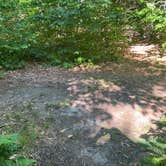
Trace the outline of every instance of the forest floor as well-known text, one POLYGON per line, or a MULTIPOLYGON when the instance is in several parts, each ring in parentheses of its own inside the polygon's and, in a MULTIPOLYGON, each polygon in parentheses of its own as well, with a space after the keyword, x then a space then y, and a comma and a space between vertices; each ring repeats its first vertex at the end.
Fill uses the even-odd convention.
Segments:
POLYGON ((0 81, 0 126, 2 125, 0 132, 14 132, 21 131, 26 136, 23 142, 30 147, 26 150, 31 157, 37 160, 39 166, 132 166, 139 165, 141 159, 150 153, 138 143, 153 130, 157 130, 156 123, 166 111, 166 67, 159 65, 150 64, 149 62, 128 59, 120 63, 109 63, 93 68, 82 68, 78 67, 68 70, 55 67, 49 67, 45 68, 40 65, 29 65, 25 69, 14 71, 9 71, 5 73, 5 78, 0 81))

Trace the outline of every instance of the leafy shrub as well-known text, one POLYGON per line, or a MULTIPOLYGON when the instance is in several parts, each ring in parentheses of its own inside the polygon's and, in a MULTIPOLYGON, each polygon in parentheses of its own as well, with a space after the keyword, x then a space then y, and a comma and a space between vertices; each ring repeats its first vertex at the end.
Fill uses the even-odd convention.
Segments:
POLYGON ((135 20, 133 25, 137 28, 135 29, 138 30, 140 32, 141 36, 152 41, 160 43, 160 44, 165 52, 166 52, 166 5, 165 1, 159 0, 161 1, 151 0, 137 0, 137 6, 134 11, 134 18, 135 20))
POLYGON ((143 165, 146 166, 165 166, 166 164, 166 158, 158 157, 149 157, 151 158, 147 158, 145 161, 144 159, 143 165))
POLYGON ((13 134, 9 135, 0 135, 0 166, 30 166, 34 164, 36 162, 33 160, 27 159, 22 155, 18 154, 18 152, 21 148, 21 145, 19 143, 19 136, 16 134, 13 134))
POLYGON ((151 40, 158 42, 163 46, 163 50, 166 50, 166 12, 158 1, 152 0, 147 1, 143 0, 132 1, 130 0, 121 1, 113 0, 100 0, 96 1, 88 0, 41 0, 43 1, 35 0, 7 0, 0 0, 0 66, 10 69, 20 68, 25 66, 25 62, 29 60, 36 60, 46 62, 51 62, 52 65, 61 65, 68 68, 70 63, 71 64, 78 62, 80 64, 76 59, 82 58, 86 61, 90 60, 93 63, 110 60, 117 61, 121 58, 125 45, 124 30, 127 24, 131 23, 141 34, 141 35, 151 40))
POLYGON ((28 12, 26 10, 27 6, 19 1, 20 0, 7 0, 9 1, 4 0, 0 0, 0 51, 0 66, 11 69, 19 68, 23 67, 25 63, 24 60, 28 58, 25 55, 26 51, 31 45, 33 37, 34 37, 32 31, 30 30, 31 26, 30 27, 31 23, 28 20, 28 16, 29 16, 28 12))
POLYGON ((162 132, 158 134, 151 137, 146 138, 145 142, 143 142, 143 144, 151 153, 151 155, 143 160, 143 166, 165 166, 166 164, 166 132, 165 134, 166 128, 166 118, 165 116, 161 118, 160 122, 157 124, 159 128, 162 132))
POLYGON ((39 4, 38 5, 38 9, 35 14, 33 18, 38 24, 36 26, 38 30, 39 36, 38 40, 42 41, 44 45, 54 52, 55 52, 57 56, 66 61, 73 60, 80 56, 94 61, 97 60, 110 59, 110 56, 118 56, 122 50, 121 43, 119 43, 123 40, 122 29, 122 24, 123 8, 119 5, 113 1, 101 0, 94 2, 90 0, 84 1, 77 1, 73 0, 69 1, 54 0, 46 0, 39 4))
POLYGON ((94 2, 90 0, 85 1, 65 0, 67 1, 57 0, 46 0, 40 1, 36 0, 32 1, 12 0, 7 1, 5 0, 0 0, 0 53, 0 66, 11 69, 24 67, 26 60, 35 60, 50 61, 54 64, 61 63, 68 67, 67 63, 73 63, 77 57, 82 57, 93 61, 110 60, 110 59, 114 60, 122 53, 123 27, 122 23, 123 19, 123 8, 115 1, 101 0, 94 2), (50 58, 50 54, 55 56, 54 58, 50 58))

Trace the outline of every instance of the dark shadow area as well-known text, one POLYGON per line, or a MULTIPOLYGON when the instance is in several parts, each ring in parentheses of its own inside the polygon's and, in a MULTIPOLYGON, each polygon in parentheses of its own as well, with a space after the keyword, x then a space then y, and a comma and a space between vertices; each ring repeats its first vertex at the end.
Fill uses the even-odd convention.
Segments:
POLYGON ((97 109, 102 113, 106 112, 112 116, 112 119, 103 121, 99 120, 100 126, 105 128, 109 128, 116 127, 125 132, 125 134, 130 135, 130 132, 137 132, 137 127, 139 131, 137 134, 143 132, 147 132, 153 123, 155 121, 159 120, 164 113, 166 109, 166 75, 165 68, 157 67, 145 62, 141 62, 129 60, 120 64, 110 64, 112 63, 105 64, 105 67, 95 71, 91 72, 76 72, 76 74, 81 74, 81 78, 75 78, 68 81, 70 95, 73 97, 73 106, 78 106, 82 107, 86 110, 95 113, 97 109), (138 126, 142 126, 142 128, 138 126))
MULTIPOLYGON (((38 151, 41 158, 39 160, 41 164, 41 166, 45 166, 48 163, 52 165, 57 165, 66 166, 64 165, 73 166, 109 166, 128 166, 141 165, 140 162, 147 154, 148 156, 148 151, 143 148, 141 148, 138 144, 134 143, 125 136, 117 129, 114 128, 110 130, 104 130, 104 129, 99 133, 97 138, 95 139, 91 139, 84 136, 83 137, 82 141, 75 136, 63 142, 59 142, 59 140, 56 142, 50 144, 46 144, 44 141, 40 146, 36 147, 36 151, 38 151), (97 145, 97 141, 101 136, 108 134, 106 135, 110 134, 110 138, 105 144, 101 145, 97 145)), ((64 135, 61 135, 61 139, 64 139, 64 135)))

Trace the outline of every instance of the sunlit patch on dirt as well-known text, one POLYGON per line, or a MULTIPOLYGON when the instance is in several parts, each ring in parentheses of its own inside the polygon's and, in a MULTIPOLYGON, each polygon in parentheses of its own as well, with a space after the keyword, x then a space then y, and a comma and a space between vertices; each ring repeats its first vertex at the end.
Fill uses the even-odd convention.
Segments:
POLYGON ((131 53, 138 54, 142 54, 146 56, 148 56, 149 53, 153 51, 154 53, 159 54, 158 50, 156 50, 157 46, 153 45, 149 45, 141 44, 139 45, 131 46, 130 49, 131 53))
POLYGON ((166 65, 166 55, 162 54, 158 45, 151 44, 147 44, 141 43, 143 44, 138 44, 131 46, 128 48, 126 56, 133 57, 131 58, 137 60, 142 61, 146 61, 154 63, 158 63, 161 64, 166 65))
POLYGON ((155 85, 153 88, 153 92, 154 96, 161 98, 166 98, 166 85, 165 87, 164 83, 163 83, 159 85, 155 85), (163 85, 162 86, 162 84, 163 84, 163 85))
MULTIPOLYGON (((118 85, 109 79, 110 80, 98 79, 94 79, 94 77, 89 77, 89 79, 74 80, 70 80, 68 85, 70 85, 68 89, 71 94, 75 94, 76 97, 72 100, 72 106, 77 108, 78 107, 82 107, 81 111, 85 114, 90 113, 94 114, 95 118, 95 125, 91 127, 91 132, 89 136, 91 138, 95 138, 98 133, 99 133, 101 129, 108 129, 117 128, 125 135, 129 138, 134 141, 138 141, 142 134, 146 134, 151 127, 156 127, 152 122, 159 120, 164 110, 165 106, 164 102, 157 97, 153 92, 147 91, 146 85, 144 88, 138 88, 136 94, 133 92, 129 93, 130 88, 125 89, 125 84, 122 85, 117 82, 118 85)), ((105 144, 108 140, 103 136, 96 142, 99 144, 105 144)), ((153 88, 151 84, 149 84, 151 90, 155 88, 156 84, 153 88)))
MULTIPOLYGON (((44 166, 50 163, 51 165, 74 166, 90 165, 107 166, 114 165, 123 166, 140 160, 146 153, 134 142, 142 135, 146 135, 150 127, 156 129, 155 123, 165 112, 165 98, 163 94, 165 85, 165 76, 161 69, 153 66, 144 65, 142 62, 138 63, 128 61, 120 64, 109 63, 99 70, 87 72, 75 72, 54 68, 44 69, 40 67, 6 73, 6 79, 0 81, 0 113, 1 117, 0 122, 2 125, 7 122, 12 118, 18 127, 23 124, 25 120, 31 123, 33 119, 39 131, 39 138, 36 145, 32 150, 30 155, 39 161, 40 166, 44 166), (8 120, 6 115, 11 115, 8 120)), ((9 127, 13 130, 15 125, 9 127)))
MULTIPOLYGON (((107 129, 116 128, 118 129, 129 138, 133 140, 138 140, 141 135, 147 133, 152 123, 152 119, 153 121, 156 117, 151 114, 152 113, 146 113, 148 114, 144 115, 144 109, 137 105, 136 104, 133 108, 131 105, 127 104, 120 104, 120 102, 117 106, 113 106, 110 104, 102 104, 98 106, 98 109, 101 109, 101 111, 105 112, 111 115, 112 118, 104 120, 100 119, 100 117, 99 116, 96 120, 97 129, 105 128, 107 129)), ((152 110, 148 112, 153 112, 152 110)))

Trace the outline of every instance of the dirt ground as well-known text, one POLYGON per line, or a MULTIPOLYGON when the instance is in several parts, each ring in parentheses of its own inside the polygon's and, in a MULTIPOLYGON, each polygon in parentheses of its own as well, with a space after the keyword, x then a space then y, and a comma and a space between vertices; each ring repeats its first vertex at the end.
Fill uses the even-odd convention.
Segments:
POLYGON ((14 132, 22 130, 29 125, 31 128, 31 135, 35 134, 37 138, 33 141, 33 136, 29 141, 30 149, 27 150, 30 156, 38 161, 38 166, 131 166, 139 165, 140 161, 148 152, 138 144, 142 137, 148 134, 151 128, 156 129, 155 123, 166 111, 166 68, 163 66, 155 66, 148 63, 128 60, 118 64, 114 63, 107 63, 94 69, 84 69, 76 68, 68 70, 52 67, 45 68, 39 65, 29 65, 26 69, 6 72, 4 79, 0 80, 0 126, 6 126, 0 128, 0 132, 14 132))

